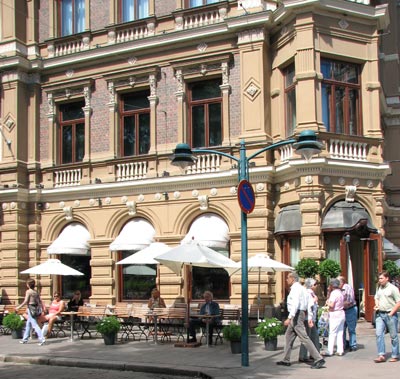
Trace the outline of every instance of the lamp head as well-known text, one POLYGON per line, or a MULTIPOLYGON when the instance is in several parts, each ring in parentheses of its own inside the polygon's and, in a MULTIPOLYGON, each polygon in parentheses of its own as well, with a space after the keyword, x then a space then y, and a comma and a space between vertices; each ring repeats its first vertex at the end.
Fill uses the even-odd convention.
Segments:
POLYGON ((192 153, 192 151, 189 145, 184 143, 179 143, 176 147, 173 154, 170 159, 171 159, 171 164, 180 167, 184 171, 187 167, 192 165, 196 163, 197 159, 192 153))
POLYGON ((305 130, 300 133, 298 138, 298 142, 294 143, 293 146, 297 154, 301 154, 308 163, 314 154, 318 154, 321 152, 323 145, 321 142, 317 141, 317 137, 315 132, 311 130, 305 130))

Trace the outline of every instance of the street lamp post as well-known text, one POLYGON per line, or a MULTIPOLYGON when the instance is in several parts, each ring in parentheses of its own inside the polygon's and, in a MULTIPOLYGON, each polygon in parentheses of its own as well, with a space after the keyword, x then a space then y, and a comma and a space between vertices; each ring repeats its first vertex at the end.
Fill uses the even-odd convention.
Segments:
MULTIPOLYGON (((249 180, 249 161, 264 152, 284 145, 293 144, 297 152, 303 155, 308 162, 314 154, 320 152, 322 147, 321 143, 317 141, 315 132, 307 130, 300 133, 298 139, 291 139, 282 141, 269 145, 253 154, 247 157, 246 152, 246 146, 243 140, 240 143, 240 153, 238 158, 226 153, 214 150, 206 149, 195 149, 192 151, 189 145, 182 143, 177 145, 174 151, 171 163, 184 169, 189 166, 194 164, 198 159, 192 153, 208 153, 215 154, 226 157, 238 163, 238 177, 239 183, 249 180)), ((249 366, 248 331, 248 296, 248 249, 247 226, 247 214, 242 208, 241 215, 241 261, 242 287, 241 285, 242 295, 241 303, 242 311, 242 338, 241 342, 242 346, 242 366, 246 367, 249 366)))

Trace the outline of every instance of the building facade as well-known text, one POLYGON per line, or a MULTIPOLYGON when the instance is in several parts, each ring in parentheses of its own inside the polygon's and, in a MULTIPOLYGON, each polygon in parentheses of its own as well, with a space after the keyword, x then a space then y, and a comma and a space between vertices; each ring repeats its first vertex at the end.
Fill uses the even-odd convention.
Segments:
MULTIPOLYGON (((385 34, 391 24, 390 12, 398 17, 398 6, 366 0, 307 1, 104 0, 4 1, 0 6, 1 131, 0 164, 1 239, 0 274, 3 302, 20 302, 26 277, 21 271, 53 257, 86 273, 83 278, 38 276, 42 296, 48 300, 56 287, 66 296, 78 288, 90 302, 107 303, 144 301, 155 284, 169 304, 184 298, 189 281, 185 275, 178 276, 164 266, 123 266, 115 263, 156 241, 172 246, 195 239, 239 262, 241 258, 241 212, 237 201, 238 167, 229 159, 216 154, 199 154, 196 164, 181 172, 169 162, 176 145, 184 141, 194 148, 207 148, 238 156, 240 140, 245 140, 248 156, 273 143, 296 137, 304 130, 314 130, 325 148, 308 162, 296 154, 290 144, 262 154, 251 161, 250 178, 256 197, 255 209, 248 217, 249 255, 267 251, 273 258, 295 266, 300 258, 333 259, 340 262, 344 274, 351 277, 368 319, 371 315, 376 273, 382 265, 385 221, 390 214, 390 232, 396 239, 397 208, 387 204, 384 183, 391 170, 383 151, 389 136, 394 144, 398 114, 384 105, 398 95, 398 85, 386 96, 381 85, 382 75, 390 86, 385 66, 393 62, 380 49, 392 47, 385 34)), ((222 269, 193 269, 192 300, 200 299, 203 289, 211 289, 219 302, 241 304, 241 273, 229 277, 222 269)), ((283 275, 262 275, 261 290, 263 304, 274 304, 282 301, 285 293, 283 275)), ((249 303, 257 301, 258 276, 249 274, 249 303)))

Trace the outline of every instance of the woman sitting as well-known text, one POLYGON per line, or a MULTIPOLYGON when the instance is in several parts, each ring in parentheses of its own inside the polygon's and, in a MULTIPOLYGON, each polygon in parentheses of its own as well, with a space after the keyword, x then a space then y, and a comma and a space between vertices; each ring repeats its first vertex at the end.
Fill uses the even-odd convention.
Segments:
POLYGON ((68 310, 71 311, 78 311, 79 307, 79 306, 83 306, 83 301, 81 297, 81 293, 78 289, 74 294, 70 301, 68 303, 68 310))
POLYGON ((65 304, 60 295, 57 291, 53 295, 53 300, 48 308, 48 314, 45 315, 45 323, 42 330, 43 336, 46 337, 51 334, 52 329, 54 324, 57 320, 61 320, 61 312, 63 312, 65 308, 65 304))

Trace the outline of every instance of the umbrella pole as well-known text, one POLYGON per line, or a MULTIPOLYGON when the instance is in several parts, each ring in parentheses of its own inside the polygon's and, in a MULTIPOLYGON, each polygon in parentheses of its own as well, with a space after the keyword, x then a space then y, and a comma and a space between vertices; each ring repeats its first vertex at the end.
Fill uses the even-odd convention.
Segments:
POLYGON ((258 277, 258 299, 257 316, 257 322, 258 322, 260 318, 259 316, 260 310, 259 312, 260 306, 260 302, 261 304, 260 297, 260 282, 261 272, 261 268, 259 268, 258 277))
POLYGON ((187 342, 189 342, 189 338, 190 338, 189 334, 190 314, 190 296, 192 283, 191 272, 191 267, 186 265, 185 264, 185 269, 187 280, 187 295, 186 293, 187 299, 187 309, 186 313, 187 331, 187 342))

